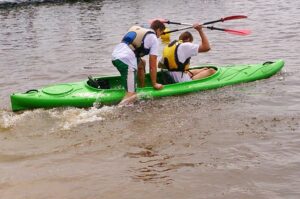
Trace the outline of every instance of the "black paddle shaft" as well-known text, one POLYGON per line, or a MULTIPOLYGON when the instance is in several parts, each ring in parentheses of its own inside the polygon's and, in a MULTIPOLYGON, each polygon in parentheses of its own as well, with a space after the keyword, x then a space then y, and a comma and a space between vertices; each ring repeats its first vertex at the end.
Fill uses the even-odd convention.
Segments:
POLYGON ((223 17, 222 19, 212 21, 203 23, 202 25, 206 25, 215 23, 219 22, 223 22, 224 21, 223 17))

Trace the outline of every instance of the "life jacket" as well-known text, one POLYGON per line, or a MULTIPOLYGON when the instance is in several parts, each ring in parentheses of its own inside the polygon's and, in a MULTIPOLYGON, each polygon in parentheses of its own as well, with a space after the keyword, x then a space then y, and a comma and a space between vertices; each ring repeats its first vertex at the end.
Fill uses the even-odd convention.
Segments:
POLYGON ((138 57, 142 57, 149 54, 150 50, 151 49, 146 49, 144 46, 144 40, 147 34, 154 34, 156 33, 152 30, 147 29, 139 26, 132 26, 125 35, 122 40, 122 42, 128 44, 128 45, 134 52, 137 58, 138 57))
POLYGON ((190 62, 190 58, 189 58, 183 63, 180 62, 177 55, 178 47, 184 42, 181 40, 175 40, 163 49, 163 58, 164 66, 170 71, 187 71, 189 68, 190 62))

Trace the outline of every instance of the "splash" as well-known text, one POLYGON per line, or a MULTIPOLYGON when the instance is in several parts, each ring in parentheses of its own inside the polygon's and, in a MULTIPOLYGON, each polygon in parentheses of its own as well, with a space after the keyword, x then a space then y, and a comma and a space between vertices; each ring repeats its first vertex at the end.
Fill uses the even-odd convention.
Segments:
POLYGON ((5 5, 5 4, 9 5, 16 4, 22 4, 43 3, 53 3, 68 2, 72 2, 72 0, 0 0, 0 5, 5 5))
POLYGON ((154 99, 154 98, 150 92, 146 93, 148 92, 140 92, 137 94, 137 98, 140 100, 149 99, 154 99))
POLYGON ((12 112, 6 111, 1 111, 0 114, 0 129, 8 129, 12 127, 17 123, 25 118, 30 114, 29 112, 25 112, 22 114, 16 114, 12 112))
POLYGON ((112 106, 108 107, 109 106, 104 106, 100 108, 93 107, 88 109, 72 108, 58 108, 46 110, 44 109, 40 109, 25 111, 22 113, 16 113, 8 111, 4 111, 0 112, 0 129, 7 130, 14 127, 18 128, 22 128, 25 124, 29 124, 34 123, 37 128, 52 128, 51 131, 62 130, 68 130, 76 127, 83 124, 92 122, 101 121, 105 120, 105 118, 113 114, 116 107, 112 106))
POLYGON ((100 109, 93 107, 89 109, 70 108, 65 110, 61 112, 60 110, 54 109, 50 111, 50 113, 51 117, 55 118, 60 121, 60 125, 61 129, 66 130, 76 127, 82 124, 99 121, 101 121, 105 120, 105 116, 111 114, 115 108, 116 107, 111 107, 105 106, 100 109))
MULTIPOLYGON (((44 0, 0 0, 0 5, 7 5, 20 4, 24 4, 35 3, 50 2, 54 2, 54 1, 44 0)), ((56 2, 60 2, 58 1, 56 1, 56 2)))

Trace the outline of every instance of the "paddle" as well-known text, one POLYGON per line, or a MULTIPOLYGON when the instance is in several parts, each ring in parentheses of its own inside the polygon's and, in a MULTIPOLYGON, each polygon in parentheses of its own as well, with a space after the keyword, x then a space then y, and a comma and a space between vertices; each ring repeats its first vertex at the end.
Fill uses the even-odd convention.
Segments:
MULTIPOLYGON (((247 16, 241 15, 232 15, 234 16, 230 16, 226 17, 216 20, 203 23, 202 25, 206 25, 215 23, 220 22, 228 21, 229 20, 233 20, 247 18, 247 16)), ((173 24, 180 25, 184 25, 191 26, 191 24, 178 22, 174 22, 169 20, 163 19, 159 18, 161 19, 153 19, 149 21, 150 25, 154 20, 158 20, 161 21, 163 23, 173 24)))
MULTIPOLYGON (((249 30, 237 30, 227 29, 219 28, 212 26, 202 26, 205 28, 212 30, 217 30, 226 32, 231 34, 244 36, 247 35, 248 35, 252 32, 249 30)), ((193 28, 193 26, 189 26, 189 27, 182 28, 169 31, 162 33, 164 34, 168 34, 174 32, 180 31, 182 30, 189 29, 193 28)))
MULTIPOLYGON (((251 33, 251 31, 249 30, 236 30, 219 28, 211 26, 209 26, 209 27, 203 25, 213 24, 213 23, 222 22, 230 20, 243 19, 248 17, 244 15, 235 15, 226 17, 220 19, 207 22, 206 22, 202 24, 204 28, 206 28, 212 30, 217 30, 226 32, 231 34, 240 35, 247 35, 251 33)), ((183 25, 190 26, 188 27, 182 28, 169 31, 162 33, 165 34, 166 34, 183 30, 193 28, 193 25, 188 23, 175 22, 164 19, 155 19, 155 20, 159 20, 164 23, 172 24, 183 25)), ((154 21, 154 20, 151 20, 150 23, 154 21)))

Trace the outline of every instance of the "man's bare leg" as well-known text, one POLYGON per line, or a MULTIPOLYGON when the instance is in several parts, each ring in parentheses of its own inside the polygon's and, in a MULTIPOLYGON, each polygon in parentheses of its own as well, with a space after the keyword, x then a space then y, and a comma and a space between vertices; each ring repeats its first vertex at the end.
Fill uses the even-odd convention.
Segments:
POLYGON ((193 80, 200 79, 207 77, 215 73, 216 71, 214 69, 210 68, 205 68, 203 71, 203 69, 200 71, 195 72, 195 74, 193 71, 193 76, 192 78, 193 80))
POLYGON ((138 75, 139 85, 140 87, 144 87, 145 85, 145 67, 146 63, 145 60, 141 59, 140 60, 140 61, 138 65, 138 73, 137 71, 138 75))

